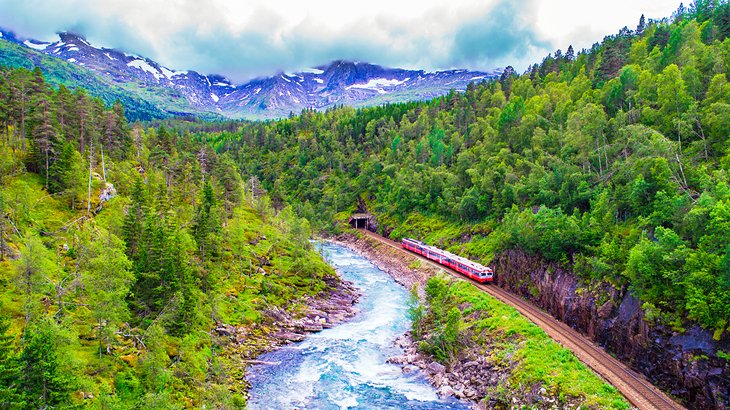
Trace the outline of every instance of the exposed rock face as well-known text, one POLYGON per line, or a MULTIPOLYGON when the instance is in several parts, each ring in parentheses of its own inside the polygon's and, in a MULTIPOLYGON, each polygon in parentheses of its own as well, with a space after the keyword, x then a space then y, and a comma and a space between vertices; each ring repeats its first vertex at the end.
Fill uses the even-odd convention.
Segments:
POLYGON ((716 356, 718 349, 730 353, 730 338, 726 333, 719 342, 712 339, 712 333, 698 327, 691 327, 681 334, 665 326, 650 324, 645 318, 641 303, 626 288, 618 289, 608 284, 602 284, 596 289, 589 290, 583 287, 576 274, 565 269, 555 263, 550 263, 519 250, 510 250, 497 255, 493 263, 498 285, 523 297, 592 339, 666 391, 678 398, 691 408, 730 409, 730 363, 716 356))

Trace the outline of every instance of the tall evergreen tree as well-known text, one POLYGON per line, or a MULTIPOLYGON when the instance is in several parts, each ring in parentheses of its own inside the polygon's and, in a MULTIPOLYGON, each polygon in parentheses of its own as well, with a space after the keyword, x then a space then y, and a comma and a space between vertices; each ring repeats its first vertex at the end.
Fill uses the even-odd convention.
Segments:
POLYGON ((213 235, 220 230, 220 221, 217 213, 215 196, 212 186, 210 182, 206 182, 203 188, 201 203, 198 209, 193 225, 194 237, 196 241, 201 259, 207 259, 214 251, 214 240, 213 235))
POLYGON ((144 226, 146 219, 146 209, 147 205, 146 198, 146 190, 142 179, 137 175, 134 180, 130 197, 131 202, 127 210, 123 223, 122 233, 126 246, 126 255, 133 260, 137 260, 140 246, 142 245, 143 238, 144 226))
POLYGON ((572 62, 575 58, 575 54, 574 49, 572 45, 569 45, 569 46, 565 54, 565 59, 570 62, 571 60, 572 62))
POLYGON ((50 173, 50 166, 55 160, 58 153, 58 149, 59 144, 58 137, 58 133, 54 125, 53 110, 50 97, 44 93, 37 96, 34 117, 35 126, 32 131, 32 147, 35 154, 34 168, 38 171, 41 171, 45 178, 45 186, 47 190, 49 189, 50 173))
POLYGON ((71 376, 62 372, 60 364, 62 359, 58 355, 57 341, 59 332, 54 322, 44 319, 36 322, 26 328, 24 336, 24 346, 19 360, 22 366, 22 375, 20 383, 27 407, 37 409, 56 408, 68 403, 73 386, 71 376))
POLYGON ((643 35, 643 34, 646 29, 646 22, 644 14, 642 14, 636 29, 636 35, 639 36, 643 35))

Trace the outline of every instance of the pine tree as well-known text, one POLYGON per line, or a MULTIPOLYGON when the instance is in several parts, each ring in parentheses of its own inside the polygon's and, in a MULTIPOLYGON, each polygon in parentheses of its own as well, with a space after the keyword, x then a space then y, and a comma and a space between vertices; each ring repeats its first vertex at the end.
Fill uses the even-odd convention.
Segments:
POLYGON ((6 70, 0 69, 0 124, 2 124, 2 140, 6 143, 10 142, 7 140, 8 134, 8 127, 10 123, 11 105, 11 90, 8 78, 9 73, 6 70))
POLYGON ((56 116, 59 126, 59 131, 62 136, 67 137, 69 124, 71 124, 73 115, 72 113, 74 104, 73 101, 73 94, 64 85, 60 85, 57 92, 54 94, 56 111, 56 116))
POLYGON ((20 358, 22 369, 22 375, 20 381, 23 395, 28 408, 42 409, 58 407, 68 402, 72 388, 72 378, 61 371, 56 342, 59 331, 53 322, 46 320, 41 320, 25 328, 24 345, 20 358))
POLYGON ((83 154, 86 150, 87 145, 89 142, 89 134, 91 127, 92 117, 93 113, 90 99, 84 90, 78 89, 74 92, 75 108, 73 118, 76 122, 72 129, 77 138, 79 151, 83 154))
POLYGON ((646 29, 646 22, 644 14, 642 14, 640 18, 639 22, 636 28, 636 34, 637 36, 641 36, 644 32, 646 29))
POLYGON ((198 249, 201 259, 206 259, 214 251, 213 234, 219 231, 221 227, 219 218, 216 211, 216 201, 214 192, 210 182, 206 182, 203 189, 201 203, 194 221, 193 227, 194 237, 198 245, 198 249))
POLYGON ((574 49, 572 45, 569 45, 569 46, 565 54, 565 59, 568 61, 573 61, 575 58, 575 54, 574 49))
POLYGON ((123 222, 123 228, 122 232, 123 238, 126 244, 126 254, 131 260, 136 260, 142 243, 142 238, 146 216, 146 189, 141 178, 138 174, 135 178, 130 196, 131 201, 123 222))
POLYGON ((36 317, 40 309, 38 302, 39 298, 37 293, 44 284, 43 275, 49 275, 56 267, 50 262, 51 256, 49 251, 37 236, 30 236, 26 238, 20 257, 16 263, 18 290, 23 293, 24 303, 25 323, 28 324, 36 317))
POLYGON ((56 161, 51 164, 49 171, 49 192, 54 193, 63 193, 65 198, 67 198, 72 209, 76 209, 76 205, 80 200, 85 184, 85 162, 75 147, 73 142, 67 141, 60 146, 60 153, 56 161))
POLYGON ((725 2, 718 6, 713 16, 713 23, 717 31, 717 40, 723 41, 730 36, 730 3, 725 2))
POLYGON ((86 299, 92 315, 96 322, 99 345, 99 359, 101 360, 104 344, 108 351, 113 339, 113 333, 117 328, 128 316, 127 306, 124 302, 133 278, 129 270, 131 265, 124 252, 122 241, 111 233, 100 231, 88 240, 88 252, 84 253, 89 256, 83 259, 81 265, 84 287, 87 292, 86 299))
POLYGON ((21 141, 21 149, 26 150, 26 122, 29 108, 31 87, 29 85, 29 77, 30 73, 24 69, 18 69, 11 72, 10 80, 11 100, 11 106, 12 114, 18 124, 19 133, 19 137, 21 141))
POLYGON ((47 191, 49 188, 50 174, 50 165, 54 162, 58 152, 57 148, 59 144, 57 131, 54 125, 53 112, 50 97, 42 92, 36 99, 36 107, 33 118, 35 124, 32 131, 32 147, 35 155, 32 156, 34 164, 35 171, 41 171, 45 178, 45 185, 47 191))

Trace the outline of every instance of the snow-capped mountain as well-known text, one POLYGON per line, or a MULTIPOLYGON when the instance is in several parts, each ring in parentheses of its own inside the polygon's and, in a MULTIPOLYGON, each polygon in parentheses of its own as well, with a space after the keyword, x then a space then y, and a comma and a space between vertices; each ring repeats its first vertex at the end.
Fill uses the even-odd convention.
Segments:
POLYGON ((258 79, 238 86, 220 75, 203 75, 193 71, 175 71, 147 58, 113 49, 95 47, 81 36, 69 33, 59 33, 59 40, 51 43, 21 38, 10 32, 0 30, 0 37, 38 52, 90 70, 133 93, 138 93, 139 97, 153 100, 162 110, 175 114, 209 112, 232 118, 264 119, 280 117, 306 109, 324 109, 337 105, 366 106, 386 103, 430 99, 447 93, 451 90, 464 90, 470 82, 479 82, 499 75, 501 71, 481 72, 458 70, 431 72, 388 68, 366 63, 340 61, 295 73, 279 73, 271 77, 258 79), (165 107, 165 98, 176 101, 165 107))
POLYGON ((226 113, 244 112, 254 114, 274 113, 278 116, 299 112, 302 108, 325 109, 336 105, 363 106, 394 102, 429 99, 448 93, 451 89, 464 90, 470 82, 477 82, 500 75, 498 71, 488 73, 459 70, 432 72, 386 68, 372 64, 346 61, 336 61, 328 65, 306 70, 298 73, 280 73, 272 77, 252 81, 238 87, 232 92, 222 97, 217 106, 226 113))

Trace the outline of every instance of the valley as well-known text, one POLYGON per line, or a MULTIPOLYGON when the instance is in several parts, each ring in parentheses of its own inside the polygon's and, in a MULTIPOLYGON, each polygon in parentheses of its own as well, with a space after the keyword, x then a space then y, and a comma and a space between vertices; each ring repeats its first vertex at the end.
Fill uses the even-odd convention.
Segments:
MULTIPOLYGON (((236 83, 223 76, 170 68, 139 54, 99 46, 68 30, 46 43, 1 29, 0 58, 0 409, 99 408, 137 409, 310 407, 529 408, 660 408, 727 409, 730 404, 730 2, 702 0, 679 8, 668 18, 639 20, 587 48, 557 50, 524 69, 459 69, 442 61, 441 69, 396 69, 346 58, 236 83), (484 286, 452 278, 446 269, 402 251, 399 240, 413 238, 493 269, 495 283, 484 286), (372 260, 376 267, 345 249, 342 244, 372 260)), ((477 42, 449 53, 494 49, 478 35, 477 42)), ((530 34, 500 31, 496 42, 530 34)), ((476 67, 477 55, 451 60, 476 67)), ((292 39, 281 32, 272 50, 292 39)))

